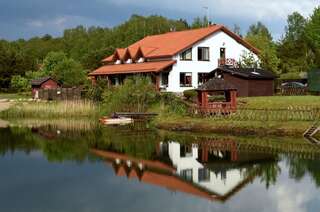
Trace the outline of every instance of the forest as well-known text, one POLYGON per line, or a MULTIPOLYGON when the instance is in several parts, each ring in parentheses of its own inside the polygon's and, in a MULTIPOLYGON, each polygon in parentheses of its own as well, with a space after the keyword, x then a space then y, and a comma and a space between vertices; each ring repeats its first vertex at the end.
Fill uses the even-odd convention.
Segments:
MULTIPOLYGON (((66 29, 61 37, 53 37, 49 35, 45 35, 41 37, 34 37, 27 40, 21 39, 13 41, 0 40, 0 86, 1 92, 14 92, 28 90, 31 79, 47 75, 50 75, 63 82, 68 86, 76 86, 86 83, 86 74, 101 65, 100 61, 105 57, 113 53, 116 48, 126 47, 148 35, 160 34, 174 30, 178 31, 181 30, 204 27, 208 25, 208 21, 206 17, 200 18, 195 18, 193 22, 189 23, 184 19, 175 20, 169 19, 162 16, 154 15, 145 17, 133 14, 129 20, 117 26, 110 28, 80 26, 70 29, 66 29)), ((245 34, 241 34, 239 26, 235 25, 230 29, 261 50, 260 59, 261 63, 261 67, 273 71, 282 79, 298 78, 305 72, 320 67, 320 7, 314 9, 313 13, 308 17, 303 16, 297 12, 290 14, 287 18, 287 23, 282 36, 280 40, 275 40, 272 36, 268 28, 261 22, 253 23, 245 34)))

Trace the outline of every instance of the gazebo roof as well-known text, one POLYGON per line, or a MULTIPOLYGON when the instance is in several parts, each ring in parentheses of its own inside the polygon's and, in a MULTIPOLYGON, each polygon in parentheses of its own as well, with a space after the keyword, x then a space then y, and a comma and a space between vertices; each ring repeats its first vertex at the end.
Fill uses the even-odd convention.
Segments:
POLYGON ((231 83, 224 80, 225 79, 213 78, 215 79, 211 79, 205 83, 200 86, 195 90, 202 91, 222 91, 233 90, 237 90, 236 86, 235 86, 231 83))

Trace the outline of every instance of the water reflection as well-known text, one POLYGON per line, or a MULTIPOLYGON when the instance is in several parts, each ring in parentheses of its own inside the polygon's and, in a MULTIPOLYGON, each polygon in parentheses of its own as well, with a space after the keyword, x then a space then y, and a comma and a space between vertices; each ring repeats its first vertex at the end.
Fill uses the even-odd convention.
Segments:
POLYGON ((156 144, 153 158, 157 158, 157 160, 144 160, 111 151, 96 149, 91 150, 93 153, 106 159, 107 162, 113 166, 116 176, 127 176, 128 179, 137 178, 142 182, 160 186, 175 191, 183 192, 211 200, 216 200, 225 201, 235 194, 254 179, 255 177, 260 176, 263 181, 265 181, 267 186, 275 181, 279 171, 277 155, 268 153, 260 153, 258 154, 239 151, 238 144, 235 140, 215 139, 206 139, 196 143, 180 143, 175 141, 161 142, 156 144))
POLYGON ((52 124, 31 125, 30 128, 13 127, 0 129, 0 155, 12 154, 16 152, 23 151, 28 154, 35 151, 41 151, 48 161, 62 163, 69 161, 96 163, 106 162, 113 170, 116 176, 130 180, 135 179, 147 185, 151 185, 175 192, 180 192, 191 196, 213 201, 225 202, 255 181, 263 183, 266 188, 277 184, 278 178, 283 173, 283 168, 280 168, 280 163, 284 161, 288 168, 289 176, 298 181, 310 174, 316 186, 320 185, 320 169, 318 165, 320 156, 320 151, 318 147, 301 139, 272 138, 266 139, 256 138, 226 137, 207 135, 192 135, 175 133, 159 132, 151 129, 134 131, 131 127, 109 128, 103 128, 92 125, 83 124, 83 128, 52 124))

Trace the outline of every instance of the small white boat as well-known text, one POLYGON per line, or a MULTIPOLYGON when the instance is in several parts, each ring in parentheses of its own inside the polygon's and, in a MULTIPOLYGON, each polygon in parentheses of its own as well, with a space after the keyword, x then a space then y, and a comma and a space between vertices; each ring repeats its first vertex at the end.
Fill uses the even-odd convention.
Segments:
POLYGON ((122 125, 129 124, 133 123, 133 119, 131 118, 122 117, 114 118, 106 117, 102 117, 100 120, 101 123, 105 125, 122 125))

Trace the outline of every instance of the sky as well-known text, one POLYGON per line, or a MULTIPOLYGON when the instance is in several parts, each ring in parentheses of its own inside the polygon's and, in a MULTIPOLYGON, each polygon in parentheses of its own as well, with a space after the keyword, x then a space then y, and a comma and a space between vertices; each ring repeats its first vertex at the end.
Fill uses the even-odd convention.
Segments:
POLYGON ((242 34, 246 32, 250 24, 260 21, 267 25, 276 41, 280 38, 284 31, 287 16, 296 10, 306 17, 311 14, 315 7, 320 5, 320 0, 0 0, 0 39, 4 39, 13 40, 21 38, 27 39, 34 36, 41 36, 45 34, 50 34, 54 36, 61 36, 64 29, 74 27, 79 25, 90 26, 112 27, 121 23, 129 19, 132 14, 145 15, 161 15, 169 18, 176 19, 182 18, 190 22, 197 16, 209 15, 211 21, 215 23, 223 24, 231 28, 236 24, 240 26, 242 34))

